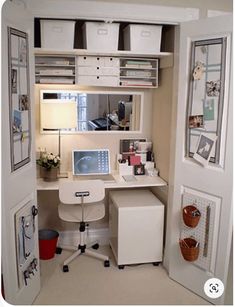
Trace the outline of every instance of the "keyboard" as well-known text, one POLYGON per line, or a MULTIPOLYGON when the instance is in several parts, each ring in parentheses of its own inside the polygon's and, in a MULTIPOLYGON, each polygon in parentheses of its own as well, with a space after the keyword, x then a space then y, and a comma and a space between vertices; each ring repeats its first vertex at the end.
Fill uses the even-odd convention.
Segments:
POLYGON ((75 180, 101 180, 105 182, 115 182, 115 181, 114 177, 110 174, 106 174, 108 175, 82 175, 84 176, 78 175, 74 175, 73 178, 75 180))

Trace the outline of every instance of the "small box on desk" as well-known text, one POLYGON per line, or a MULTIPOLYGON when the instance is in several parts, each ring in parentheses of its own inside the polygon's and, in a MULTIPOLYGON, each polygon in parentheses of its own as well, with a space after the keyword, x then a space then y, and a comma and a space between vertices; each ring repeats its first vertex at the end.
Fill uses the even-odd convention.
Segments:
POLYGON ((127 161, 126 163, 119 163, 118 161, 118 169, 119 175, 123 176, 124 175, 133 175, 133 167, 132 165, 128 165, 127 161))

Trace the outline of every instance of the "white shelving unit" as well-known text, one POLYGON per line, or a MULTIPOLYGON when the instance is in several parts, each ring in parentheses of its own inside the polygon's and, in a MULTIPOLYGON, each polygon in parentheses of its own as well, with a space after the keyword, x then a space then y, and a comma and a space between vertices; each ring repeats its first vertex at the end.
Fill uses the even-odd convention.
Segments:
POLYGON ((158 87, 158 59, 154 59, 134 58, 130 57, 128 58, 121 58, 120 61, 120 86, 131 87, 158 87))
POLYGON ((75 56, 71 55, 40 54, 35 56, 35 79, 36 83, 49 84, 75 84, 75 56))
POLYGON ((90 52, 83 49, 75 49, 71 51, 58 51, 35 48, 35 75, 36 83, 47 84, 74 84, 92 86, 134 87, 145 88, 154 88, 158 87, 158 79, 159 59, 172 58, 172 53, 166 52, 161 52, 157 54, 140 54, 127 51, 121 51, 105 53, 90 52), (111 63, 110 59, 119 64, 114 67, 112 63, 112 65, 107 64, 107 61, 111 63), (100 58, 99 65, 93 61, 89 61, 90 58, 92 60, 96 58, 100 58), (85 63, 81 64, 80 59, 83 58, 89 59, 85 63), (112 68, 113 72, 106 73, 108 68, 112 68), (87 67, 85 73, 85 67, 87 67))

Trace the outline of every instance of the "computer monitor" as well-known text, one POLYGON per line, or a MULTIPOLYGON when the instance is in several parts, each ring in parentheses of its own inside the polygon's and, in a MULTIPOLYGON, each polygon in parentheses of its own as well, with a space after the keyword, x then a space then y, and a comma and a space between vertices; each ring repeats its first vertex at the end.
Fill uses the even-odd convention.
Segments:
POLYGON ((110 159, 109 150, 107 149, 95 149, 93 150, 73 150, 72 155, 73 175, 104 175, 109 174, 111 173, 110 168, 110 159))

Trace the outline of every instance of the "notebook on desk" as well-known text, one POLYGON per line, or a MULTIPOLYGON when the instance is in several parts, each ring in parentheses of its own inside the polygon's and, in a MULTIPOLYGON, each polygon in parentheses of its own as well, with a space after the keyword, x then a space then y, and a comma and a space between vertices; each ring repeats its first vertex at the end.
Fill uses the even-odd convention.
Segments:
POLYGON ((94 149, 92 150, 74 150, 72 153, 72 159, 73 173, 74 179, 83 180, 91 180, 98 179, 102 180, 106 182, 115 182, 115 178, 111 175, 110 162, 110 154, 108 149, 94 149))

